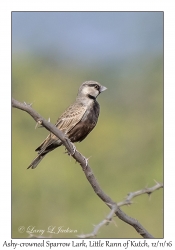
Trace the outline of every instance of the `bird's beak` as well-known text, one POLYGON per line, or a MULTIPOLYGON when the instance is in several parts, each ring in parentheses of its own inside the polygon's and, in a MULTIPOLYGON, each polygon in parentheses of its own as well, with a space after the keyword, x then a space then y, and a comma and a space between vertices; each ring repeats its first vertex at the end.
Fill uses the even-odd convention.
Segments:
POLYGON ((101 86, 100 88, 100 92, 102 92, 106 90, 107 88, 105 86, 101 86))

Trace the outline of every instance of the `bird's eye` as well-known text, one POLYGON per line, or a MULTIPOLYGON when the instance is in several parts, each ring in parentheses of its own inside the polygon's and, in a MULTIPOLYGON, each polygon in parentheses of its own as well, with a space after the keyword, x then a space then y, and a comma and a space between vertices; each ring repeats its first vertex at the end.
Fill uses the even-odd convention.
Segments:
POLYGON ((99 90, 99 86, 97 84, 93 87, 95 87, 95 89, 99 90))

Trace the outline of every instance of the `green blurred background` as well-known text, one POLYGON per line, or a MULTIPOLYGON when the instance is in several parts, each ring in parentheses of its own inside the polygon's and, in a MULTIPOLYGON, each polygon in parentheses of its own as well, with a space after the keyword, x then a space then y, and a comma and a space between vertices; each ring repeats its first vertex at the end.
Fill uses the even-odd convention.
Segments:
MULTIPOLYGON (((76 144, 77 149, 84 155, 90 158, 89 163, 102 189, 116 202, 123 200, 129 192, 139 190, 147 186, 151 187, 155 184, 154 180, 163 182, 163 12, 12 12, 12 96, 19 101, 33 104, 33 108, 45 118, 51 118, 51 122, 55 123, 57 119, 62 113, 75 99, 80 84, 86 80, 96 80, 109 89, 97 97, 101 107, 101 112, 97 126, 83 142, 76 144)), ((12 109, 12 238, 26 238, 30 235, 26 231, 29 226, 39 229, 45 230, 43 237, 60 238, 73 238, 82 233, 90 233, 93 229, 93 225, 102 221, 109 212, 108 207, 97 197, 86 179, 80 166, 72 159, 66 155, 64 147, 59 148, 48 154, 35 170, 25 170, 36 155, 35 148, 44 140, 48 133, 44 128, 36 129, 34 120, 26 113, 20 110, 12 109), (65 229, 77 230, 77 233, 67 233, 51 234, 47 232, 48 226, 65 229), (17 228, 24 225, 25 231, 21 234, 17 228)), ((163 190, 158 190, 149 197, 145 195, 135 198, 132 206, 121 207, 128 215, 135 218, 155 237, 159 238, 163 237, 163 190)), ((113 223, 100 229, 97 238, 136 238, 140 237, 133 228, 115 217, 113 223)))

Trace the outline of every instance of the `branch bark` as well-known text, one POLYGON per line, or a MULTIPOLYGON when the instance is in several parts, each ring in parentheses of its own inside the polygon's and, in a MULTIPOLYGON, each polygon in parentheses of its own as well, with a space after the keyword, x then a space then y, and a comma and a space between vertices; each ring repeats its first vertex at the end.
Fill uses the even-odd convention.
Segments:
POLYGON ((135 191, 136 192, 131 192, 127 195, 126 199, 122 201, 117 203, 118 206, 120 207, 125 205, 129 205, 132 204, 132 199, 137 196, 144 194, 146 194, 150 195, 155 191, 161 188, 163 188, 163 184, 161 183, 159 183, 155 181, 156 183, 156 185, 152 186, 154 187, 148 188, 147 187, 141 190, 135 191))
POLYGON ((72 156, 80 165, 86 177, 94 191, 99 197, 112 211, 112 213, 115 213, 117 217, 126 223, 130 225, 144 238, 154 238, 136 219, 132 218, 125 214, 113 200, 105 193, 103 191, 99 185, 88 163, 88 159, 85 158, 81 153, 76 150, 75 151, 75 146, 70 141, 63 132, 57 129, 56 127, 46 120, 38 113, 33 109, 31 104, 22 103, 12 98, 12 107, 15 108, 22 110, 26 112, 30 115, 32 116, 35 121, 43 126, 49 131, 56 135, 62 142, 68 151, 72 156))
POLYGON ((151 193, 161 188, 163 188, 163 184, 161 183, 156 182, 156 185, 150 188, 144 188, 144 189, 129 193, 124 201, 118 202, 117 204, 113 205, 110 212, 106 217, 106 218, 101 221, 100 223, 95 226, 94 225, 94 229, 91 233, 87 234, 82 234, 77 236, 80 238, 88 238, 95 237, 102 226, 107 225, 111 222, 114 220, 112 220, 117 208, 116 206, 120 207, 125 205, 129 205, 133 203, 132 202, 131 200, 135 197, 146 193, 149 195, 151 195, 151 193))

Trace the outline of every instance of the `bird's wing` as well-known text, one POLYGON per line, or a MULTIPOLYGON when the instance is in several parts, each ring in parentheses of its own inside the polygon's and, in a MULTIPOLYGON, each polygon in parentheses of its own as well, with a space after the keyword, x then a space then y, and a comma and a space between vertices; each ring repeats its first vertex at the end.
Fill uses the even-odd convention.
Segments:
POLYGON ((74 103, 76 104, 71 105, 62 115, 58 120, 55 126, 66 134, 81 120, 87 109, 84 105, 78 103, 74 103))
MULTIPOLYGON (((66 134, 81 120, 87 109, 86 107, 81 104, 77 103, 75 103, 68 108, 65 111, 57 121, 57 122, 55 125, 55 126, 66 134)), ((61 141, 59 141, 57 137, 54 134, 50 133, 47 137, 39 146, 35 151, 39 151, 39 154, 45 151, 51 145, 56 143, 61 145, 61 141)))

